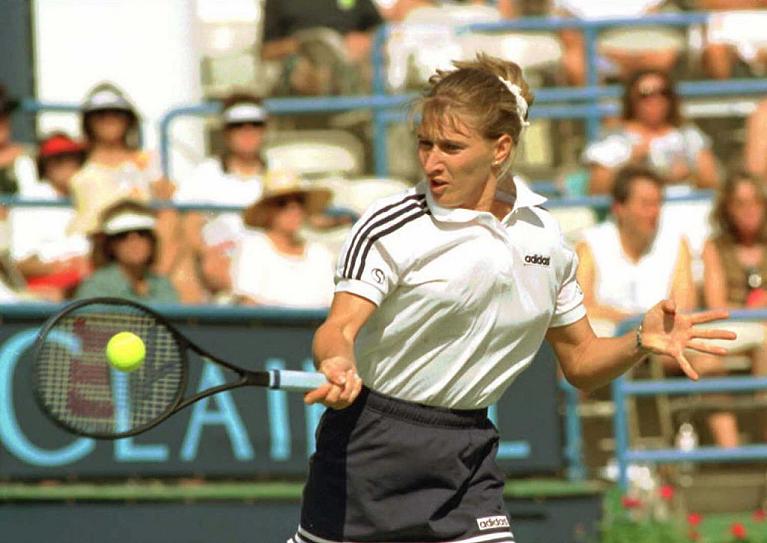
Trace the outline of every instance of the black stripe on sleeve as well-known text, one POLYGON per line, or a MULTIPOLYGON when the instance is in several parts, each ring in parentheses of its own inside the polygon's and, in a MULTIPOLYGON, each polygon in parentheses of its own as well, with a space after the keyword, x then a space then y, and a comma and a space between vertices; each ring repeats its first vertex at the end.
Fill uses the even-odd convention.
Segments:
POLYGON ((365 266, 366 258, 373 244, 379 239, 397 230, 406 224, 423 216, 431 214, 430 210, 424 206, 415 213, 406 217, 390 226, 386 229, 382 230, 371 236, 368 239, 361 257, 359 269, 355 277, 357 280, 361 279, 365 266))
MULTIPOLYGON (((399 216, 402 212, 396 212, 383 217, 380 216, 397 207, 412 201, 416 201, 420 205, 425 204, 425 196, 421 194, 414 194, 406 197, 394 203, 382 208, 369 217, 359 228, 353 238, 346 253, 342 276, 345 278, 350 278, 353 272, 354 262, 366 237, 369 236, 372 230, 399 216)), ((404 210, 413 208, 411 206, 404 210)))

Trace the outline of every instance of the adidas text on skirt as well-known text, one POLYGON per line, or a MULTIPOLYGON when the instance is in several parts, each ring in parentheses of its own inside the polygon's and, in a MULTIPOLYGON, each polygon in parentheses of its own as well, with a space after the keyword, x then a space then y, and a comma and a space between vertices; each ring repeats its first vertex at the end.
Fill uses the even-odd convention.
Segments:
POLYGON ((303 496, 300 526, 288 543, 398 543, 411 542, 510 543, 514 542, 503 500, 503 476, 495 462, 499 437, 485 410, 456 410, 425 406, 388 397, 365 388, 351 406, 342 410, 326 410, 317 429, 317 449, 310 461, 310 469, 303 496))

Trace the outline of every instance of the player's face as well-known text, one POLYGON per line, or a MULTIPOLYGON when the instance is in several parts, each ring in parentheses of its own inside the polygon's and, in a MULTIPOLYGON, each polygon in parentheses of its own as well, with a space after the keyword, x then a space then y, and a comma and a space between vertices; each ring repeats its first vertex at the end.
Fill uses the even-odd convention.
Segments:
POLYGON ((257 156, 260 154, 264 136, 265 129, 263 124, 259 123, 238 123, 228 125, 226 131, 226 143, 228 148, 231 153, 238 156, 249 157, 257 156))
POLYGON ((739 182, 734 189, 727 206, 727 214, 738 232, 744 237, 751 237, 757 236, 762 227, 765 212, 764 201, 753 184, 749 182, 739 182))
POLYGON ((453 122, 424 122, 418 129, 418 154, 421 166, 427 179, 431 193, 435 201, 443 207, 475 209, 483 196, 492 173, 491 165, 496 157, 498 141, 485 138, 476 129, 457 119, 453 122))
POLYGON ((671 103, 670 97, 671 91, 665 79, 658 75, 650 74, 638 80, 633 91, 634 109, 637 120, 648 125, 658 126, 666 123, 669 115, 671 103))
POLYGON ((631 236, 636 236, 646 242, 652 239, 657 232, 662 201, 662 191, 651 181, 639 178, 632 183, 629 196, 625 202, 614 206, 614 212, 621 229, 631 236))
POLYGON ((114 236, 113 249, 115 258, 119 264, 130 267, 140 267, 147 266, 150 260, 152 247, 151 232, 147 230, 141 230, 122 233, 114 236))

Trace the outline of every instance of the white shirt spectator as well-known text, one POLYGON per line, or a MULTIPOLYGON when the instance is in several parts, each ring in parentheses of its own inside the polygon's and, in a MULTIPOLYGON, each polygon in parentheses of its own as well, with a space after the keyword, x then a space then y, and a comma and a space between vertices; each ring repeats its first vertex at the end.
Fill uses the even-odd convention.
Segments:
POLYGON ((269 238, 261 232, 248 231, 235 253, 232 266, 232 276, 233 292, 236 296, 245 296, 260 304, 294 308, 320 308, 329 307, 333 297, 334 285, 333 277, 334 263, 331 253, 320 244, 306 241, 304 255, 289 255, 279 252, 269 238))
MULTIPOLYGON (((18 262, 35 256, 44 264, 86 255, 90 252, 90 244, 83 234, 66 234, 68 227, 75 217, 75 211, 69 207, 15 207, 9 213, 10 233, 10 254, 12 259, 18 262)), ((23 196, 30 199, 55 200, 60 197, 48 183, 37 183, 33 186, 28 186, 23 196)))
POLYGON ((71 232, 93 233, 97 229, 100 214, 111 205, 124 198, 148 201, 151 197, 151 184, 163 176, 156 154, 145 152, 138 152, 134 159, 126 160, 115 167, 87 160, 82 169, 71 178, 71 189, 78 214, 70 226, 71 232))
MULTIPOLYGON (((668 174, 674 164, 681 161, 694 171, 699 153, 711 147, 710 139, 698 128, 691 124, 686 124, 668 132, 662 136, 654 138, 650 143, 648 157, 648 165, 662 174, 668 174)), ((617 130, 608 133, 601 139, 589 145, 583 153, 583 161, 588 164, 596 164, 613 169, 619 168, 629 162, 634 146, 641 142, 641 135, 625 130, 617 130)))
POLYGON ((554 5, 557 10, 565 11, 575 17, 586 19, 593 19, 617 17, 625 17, 638 16, 658 7, 663 4, 665 0, 622 0, 616 1, 594 0, 555 0, 554 5))
POLYGON ((32 197, 28 193, 33 192, 40 184, 37 174, 37 168, 34 161, 30 156, 25 155, 21 155, 16 158, 13 165, 15 178, 17 179, 18 185, 19 196, 24 197, 32 197))
MULTIPOLYGON (((259 199, 263 191, 262 174, 245 177, 225 172, 220 158, 211 158, 200 163, 187 181, 181 184, 174 197, 174 201, 179 204, 192 204, 230 206, 246 206, 259 199)), ((202 235, 207 245, 212 246, 238 242, 246 232, 240 213, 208 213, 209 219, 203 228, 202 235)))
POLYGON ((670 293, 680 245, 680 237, 665 232, 661 229, 646 254, 635 262, 629 259, 623 251, 617 226, 613 221, 608 221, 584 230, 583 239, 592 253, 595 267, 595 302, 601 305, 610 306, 628 313, 637 314, 647 311, 660 300, 666 298, 670 293))

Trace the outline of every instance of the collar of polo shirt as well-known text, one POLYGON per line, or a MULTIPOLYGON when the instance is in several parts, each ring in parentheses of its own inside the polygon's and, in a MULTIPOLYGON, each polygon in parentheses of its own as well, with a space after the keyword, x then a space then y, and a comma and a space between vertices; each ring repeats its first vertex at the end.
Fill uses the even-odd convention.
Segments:
MULTIPOLYGON (((498 190, 495 196, 500 200, 514 205, 512 209, 509 216, 521 209, 540 205, 545 202, 547 198, 531 190, 525 181, 518 177, 514 177, 514 181, 516 189, 516 197, 510 193, 498 190)), ((469 222, 475 219, 480 215, 486 213, 462 208, 449 208, 443 207, 435 202, 430 190, 424 183, 423 187, 428 205, 434 218, 440 221, 447 222, 469 222)))

